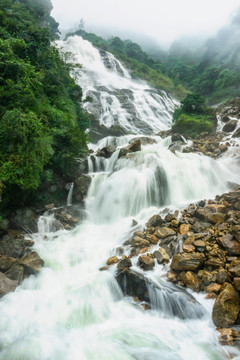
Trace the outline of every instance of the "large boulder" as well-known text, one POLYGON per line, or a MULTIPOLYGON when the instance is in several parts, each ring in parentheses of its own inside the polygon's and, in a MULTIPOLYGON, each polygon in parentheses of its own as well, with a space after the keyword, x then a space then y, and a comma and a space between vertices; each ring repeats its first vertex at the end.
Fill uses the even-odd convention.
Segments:
POLYGON ((22 281, 23 281, 25 273, 25 271, 24 266, 19 264, 16 261, 11 267, 5 274, 6 276, 12 280, 17 281, 19 285, 22 281))
POLYGON ((4 274, 0 272, 0 297, 2 297, 8 293, 11 292, 15 290, 18 284, 18 282, 10 279, 4 274))
POLYGON ((5 255, 8 257, 19 258, 23 256, 25 247, 25 243, 23 239, 17 239, 8 239, 1 241, 0 242, 0 257, 1 255, 5 255))
POLYGON ((173 256, 171 266, 170 266, 172 270, 181 271, 193 271, 197 270, 201 267, 203 263, 205 258, 204 254, 200 253, 180 253, 173 256))
POLYGON ((73 194, 75 200, 79 202, 83 202, 83 201, 86 196, 90 185, 92 180, 90 176, 88 175, 83 174, 75 180, 73 194))
POLYGON ((235 130, 237 126, 238 120, 232 120, 228 121, 224 126, 223 129, 224 132, 231 132, 235 130))
POLYGON ((226 328, 230 327, 234 324, 237 319, 240 308, 239 307, 239 297, 238 293, 232 285, 226 282, 223 286, 222 290, 218 296, 213 307, 212 317, 214 324, 218 327, 226 327, 226 328))
POLYGON ((18 263, 21 265, 23 265, 26 270, 31 274, 35 274, 39 272, 44 265, 44 261, 40 258, 40 256, 34 251, 27 254, 20 259, 19 259, 18 263))

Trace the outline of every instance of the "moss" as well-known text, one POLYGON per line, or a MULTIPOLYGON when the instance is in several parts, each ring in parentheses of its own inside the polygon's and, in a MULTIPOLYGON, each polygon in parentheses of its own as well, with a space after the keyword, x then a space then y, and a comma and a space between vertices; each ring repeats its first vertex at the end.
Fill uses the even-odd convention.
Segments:
POLYGON ((207 132, 209 133, 214 131, 216 126, 215 119, 213 116, 205 115, 182 114, 181 114, 176 121, 172 128, 174 132, 177 132, 182 134, 186 136, 195 137, 200 133, 203 132, 207 132))

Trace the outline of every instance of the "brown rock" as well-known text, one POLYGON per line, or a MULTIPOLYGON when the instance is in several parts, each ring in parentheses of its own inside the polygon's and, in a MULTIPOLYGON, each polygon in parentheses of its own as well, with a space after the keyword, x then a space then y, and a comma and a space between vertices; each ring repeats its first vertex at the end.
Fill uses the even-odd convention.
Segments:
POLYGON ((236 240, 234 240, 232 235, 230 234, 226 234, 218 239, 218 242, 226 249, 229 254, 234 255, 240 255, 240 243, 236 240))
POLYGON ((240 291, 240 277, 235 277, 233 280, 233 284, 235 288, 239 291, 240 291))
POLYGON ((149 220, 146 225, 148 227, 154 227, 161 226, 164 222, 164 221, 161 217, 160 215, 155 215, 153 216, 149 219, 149 220))
POLYGON ((15 290, 18 284, 18 282, 10 279, 4 274, 0 272, 0 297, 2 297, 8 293, 11 292, 15 290))
POLYGON ((219 267, 224 267, 225 263, 224 265, 224 262, 217 258, 211 258, 205 262, 205 265, 208 267, 218 268, 219 267))
POLYGON ((19 285, 24 279, 25 272, 24 269, 23 265, 21 265, 16 262, 11 266, 11 267, 5 274, 6 276, 12 280, 14 280, 18 282, 19 285))
POLYGON ((150 243, 155 245, 158 244, 159 240, 155 235, 148 235, 146 238, 150 243))
POLYGON ((239 339, 239 335, 238 331, 235 330, 231 328, 223 328, 219 329, 216 329, 220 332, 219 341, 222 345, 226 345, 233 346, 238 339, 239 339))
POLYGON ((189 244, 184 244, 183 247, 183 251, 187 253, 190 253, 195 252, 195 247, 193 245, 189 244))
POLYGON ((206 292, 212 293, 211 292, 218 294, 219 293, 222 286, 221 284, 216 283, 212 283, 205 288, 206 292))
POLYGON ((154 257, 158 260, 156 261, 160 264, 164 263, 168 263, 170 260, 170 258, 166 250, 162 247, 159 248, 159 249, 154 252, 154 257))
POLYGON ((35 251, 34 251, 27 254, 18 260, 18 262, 19 264, 24 266, 28 272, 29 271, 31 273, 35 273, 39 272, 44 265, 44 262, 35 251))
POLYGON ((179 253, 181 254, 174 255, 172 259, 171 268, 173 270, 181 271, 186 270, 190 270, 194 271, 199 269, 202 265, 205 257, 202 253, 179 253))
POLYGON ((199 292, 201 289, 201 283, 197 276, 193 272, 189 271, 188 270, 182 278, 181 276, 181 279, 185 285, 186 286, 192 290, 196 292, 199 292))
POLYGON ((188 224, 181 224, 179 230, 180 234, 184 235, 188 233, 190 229, 190 225, 188 224))
POLYGON ((125 270, 123 269, 128 268, 132 266, 132 263, 130 259, 126 257, 126 258, 121 259, 118 263, 117 268, 120 270, 125 270))
POLYGON ((173 271, 169 271, 167 274, 167 279, 168 281, 173 283, 177 283, 178 279, 177 281, 177 276, 173 271))
POLYGON ((228 327, 232 326, 235 322, 238 316, 239 310, 239 296, 237 292, 231 284, 227 283, 225 283, 213 306, 212 318, 214 323, 217 327, 228 327))
POLYGON ((12 257, 8 257, 8 256, 3 255, 1 256, 0 257, 0 271, 4 272, 10 269, 10 268, 16 261, 16 259, 12 257))
POLYGON ((157 238, 163 239, 169 236, 173 236, 176 235, 176 232, 170 228, 164 227, 160 227, 156 232, 155 234, 157 238))
POLYGON ((149 244, 151 243, 147 240, 143 239, 142 238, 138 236, 134 236, 131 240, 131 246, 134 247, 143 247, 151 245, 149 244))
POLYGON ((226 282, 230 282, 231 281, 229 272, 226 269, 220 268, 216 275, 215 280, 217 283, 222 284, 226 282))
POLYGON ((115 264, 119 262, 119 259, 115 256, 113 256, 109 258, 106 263, 108 266, 111 265, 115 264))
POLYGON ((142 255, 140 256, 139 257, 139 263, 140 267, 144 269, 145 270, 151 270, 153 269, 155 265, 155 261, 154 260, 151 256, 147 255, 142 255))

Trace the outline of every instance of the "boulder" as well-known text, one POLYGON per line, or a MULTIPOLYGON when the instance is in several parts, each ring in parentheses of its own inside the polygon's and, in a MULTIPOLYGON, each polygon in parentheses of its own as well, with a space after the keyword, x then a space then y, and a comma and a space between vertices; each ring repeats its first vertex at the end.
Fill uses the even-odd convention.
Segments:
POLYGON ((198 278, 193 272, 189 271, 187 271, 184 275, 179 278, 182 280, 186 287, 187 287, 196 292, 199 292, 201 289, 201 282, 198 278))
POLYGON ((164 221, 160 215, 156 215, 152 216, 149 220, 146 225, 148 227, 154 227, 161 226, 164 222, 164 221))
POLYGON ((0 257, 1 255, 5 255, 8 257, 19 258, 24 255, 25 244, 23 239, 9 239, 1 241, 0 242, 0 257))
POLYGON ((222 130, 225 132, 231 132, 235 130, 238 122, 238 120, 231 120, 227 122, 224 126, 222 130))
POLYGON ((114 146, 111 145, 104 147, 101 149, 97 151, 96 156, 98 156, 106 158, 110 158, 115 151, 116 151, 116 147, 114 146))
POLYGON ((160 238, 158 239, 163 239, 169 236, 173 236, 176 235, 176 232, 170 228, 164 227, 160 227, 155 233, 156 237, 160 238))
POLYGON ((118 262, 117 268, 120 270, 123 270, 127 268, 130 268, 132 265, 132 263, 130 259, 126 257, 122 259, 118 262))
POLYGON ((155 261, 154 260, 151 256, 147 255, 142 255, 140 256, 139 257, 139 264, 141 268, 148 271, 148 270, 152 270, 153 269, 155 265, 155 261))
POLYGON ((218 243, 224 247, 227 251, 229 254, 234 255, 240 255, 240 243, 232 237, 234 236, 230 234, 226 234, 218 239, 218 243))
POLYGON ((235 322, 238 316, 239 310, 239 297, 238 293, 232 285, 228 283, 225 283, 213 306, 212 318, 214 323, 217 327, 225 327, 227 328, 232 326, 235 322))
POLYGON ((90 185, 92 180, 90 176, 88 175, 83 174, 75 180, 74 188, 73 191, 73 195, 76 200, 80 202, 82 202, 86 196, 90 185))
POLYGON ((18 282, 19 285, 22 281, 23 281, 25 273, 24 266, 19 264, 16 261, 11 267, 5 274, 7 277, 18 282))
POLYGON ((154 253, 153 254, 159 264, 166 263, 168 263, 170 260, 169 254, 167 252, 165 248, 161 247, 158 250, 154 251, 154 253))
POLYGON ((127 148, 131 151, 129 152, 134 152, 141 151, 141 141, 140 139, 136 139, 136 140, 130 143, 127 148))
POLYGON ((118 257, 114 256, 113 256, 109 258, 106 263, 108 265, 112 265, 118 263, 119 261, 118 257))
POLYGON ((2 297, 8 293, 14 291, 15 291, 16 287, 18 286, 18 282, 10 279, 4 274, 0 272, 0 297, 2 297))
POLYGON ((170 266, 172 270, 181 271, 193 271, 197 270, 201 267, 203 263, 205 258, 203 254, 201 253, 180 253, 173 256, 171 265, 170 266))
POLYGON ((10 269, 10 268, 17 260, 15 258, 6 256, 7 255, 3 255, 1 256, 0 257, 0 271, 3 272, 4 272, 10 269))
POLYGON ((20 259, 19 259, 18 263, 21 265, 23 265, 26 270, 31 274, 35 274, 39 272, 44 265, 44 261, 40 258, 40 256, 34 251, 27 254, 20 259))

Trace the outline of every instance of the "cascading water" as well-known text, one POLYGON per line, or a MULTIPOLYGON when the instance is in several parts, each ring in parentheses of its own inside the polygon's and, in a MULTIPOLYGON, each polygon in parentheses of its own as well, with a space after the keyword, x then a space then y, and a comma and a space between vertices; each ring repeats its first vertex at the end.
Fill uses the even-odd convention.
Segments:
MULTIPOLYGON (((238 169, 233 159, 227 157, 217 160, 195 154, 172 153, 168 149, 170 138, 163 140, 158 137, 151 137, 149 143, 143 146, 142 150, 119 159, 120 147, 126 146, 133 136, 128 135, 120 138, 106 138, 93 147, 94 151, 107 145, 117 146, 116 150, 109 159, 99 158, 95 152, 89 159, 89 169, 92 181, 86 202, 88 217, 83 223, 71 231, 60 230, 54 233, 54 217, 46 215, 39 218, 39 233, 32 235, 35 242, 34 248, 44 260, 46 267, 36 276, 31 276, 22 283, 14 293, 10 293, 0 300, 0 360, 193 360, 227 360, 231 357, 239 360, 240 353, 237 349, 219 346, 217 339, 217 334, 210 315, 213 302, 205 299, 203 294, 197 294, 197 303, 190 294, 167 283, 164 278, 166 270, 163 266, 156 264, 154 271, 149 271, 145 285, 148 289, 152 310, 145 311, 130 297, 124 297, 115 279, 115 266, 105 271, 98 271, 114 253, 137 230, 141 229, 149 217, 164 210, 166 205, 170 210, 204 198, 208 198, 229 189, 228 182, 238 182, 238 169)), ((91 59, 93 48, 84 48, 87 59, 91 59)), ((81 40, 73 38, 68 41, 68 45, 75 43, 78 47, 81 40)), ((133 271, 137 271, 137 257, 132 258, 133 271)), ((122 82, 131 82, 123 71, 122 82)), ((107 70, 102 66, 103 77, 107 70)))
POLYGON ((78 72, 74 73, 76 80, 82 86, 85 97, 90 96, 93 100, 85 105, 89 112, 95 114, 100 123, 109 128, 115 125, 130 133, 146 133, 150 134, 168 129, 171 125, 171 120, 174 109, 175 103, 172 98, 163 91, 150 88, 146 83, 134 81, 125 67, 110 53, 95 48, 87 41, 78 36, 73 36, 64 41, 57 41, 58 46, 68 52, 72 53, 76 62, 82 64, 83 68, 78 72))

